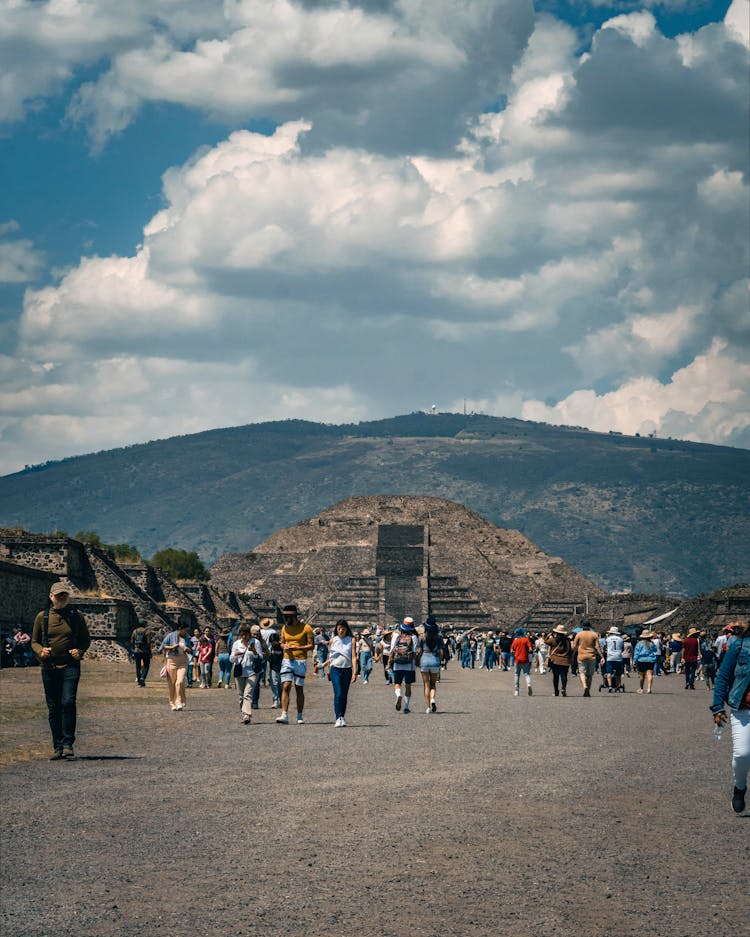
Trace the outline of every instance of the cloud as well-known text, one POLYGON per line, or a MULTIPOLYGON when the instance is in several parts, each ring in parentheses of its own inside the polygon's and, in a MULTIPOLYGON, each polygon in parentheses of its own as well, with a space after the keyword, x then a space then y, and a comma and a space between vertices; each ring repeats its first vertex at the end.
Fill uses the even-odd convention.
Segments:
POLYGON ((0 283, 23 283, 33 281, 38 276, 42 269, 44 260, 43 254, 35 249, 32 241, 25 238, 9 237, 17 232, 19 227, 17 223, 11 220, 5 223, 0 223, 0 283))
MULTIPOLYGON (((619 15, 595 33, 589 50, 581 55, 576 31, 550 16, 540 16, 525 48, 502 58, 505 96, 491 113, 479 108, 449 133, 453 146, 443 151, 414 124, 407 149, 365 145, 358 129, 345 139, 317 106, 325 61, 350 54, 342 37, 359 22, 358 45, 383 90, 379 69, 388 54, 396 77, 407 60, 461 87, 446 112, 452 119, 465 112, 467 59, 496 11, 509 16, 514 5, 401 2, 364 5, 276 4, 293 50, 301 23, 319 27, 306 51, 313 93, 294 102, 302 117, 279 124, 270 136, 239 129, 163 175, 163 203, 130 256, 86 257, 45 288, 26 290, 17 354, 30 368, 9 374, 1 401, 7 424, 0 436, 18 451, 35 440, 42 419, 57 420, 66 445, 110 445, 118 426, 127 440, 298 413, 325 420, 374 416, 470 399, 476 408, 513 408, 513 413, 610 429, 647 425, 704 439, 747 444, 745 369, 750 330, 747 308, 748 233, 746 50, 732 25, 712 24, 686 37, 663 37, 649 15, 619 15), (128 394, 117 396, 105 382, 107 373, 119 374, 128 394), (341 36, 321 27, 322 15, 341 17, 341 36), (389 54, 385 35, 401 40, 389 54)), ((239 29, 262 28, 262 7, 239 3, 227 7, 233 17, 230 47, 239 29)), ((357 100, 372 131, 373 97, 353 82, 350 103, 330 96, 339 118, 357 100)), ((472 79, 474 89, 497 87, 499 69, 485 62, 472 79)), ((273 68, 275 92, 293 84, 278 62, 273 68)), ((263 55, 287 55, 277 40, 263 55)), ((193 50, 188 23, 180 50, 193 50)), ((497 48, 490 39, 483 52, 491 59, 497 48)))
POLYGON ((548 406, 539 401, 525 401, 521 411, 523 418, 545 422, 581 425, 603 432, 613 430, 631 434, 673 435, 683 439, 721 444, 734 444, 747 446, 750 441, 750 364, 737 358, 722 340, 715 340, 705 353, 697 356, 690 364, 674 373, 668 382, 663 383, 651 377, 640 377, 627 382, 615 390, 599 395, 591 390, 578 390, 553 406, 548 406))

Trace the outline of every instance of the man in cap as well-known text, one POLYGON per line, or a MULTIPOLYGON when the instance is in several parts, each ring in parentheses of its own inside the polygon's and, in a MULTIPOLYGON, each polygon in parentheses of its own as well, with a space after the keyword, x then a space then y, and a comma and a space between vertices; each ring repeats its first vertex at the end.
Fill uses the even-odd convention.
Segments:
POLYGON ((291 604, 283 607, 284 624, 281 631, 281 645, 284 652, 280 674, 281 683, 282 711, 276 722, 282 724, 288 724, 288 712, 292 682, 295 686, 297 710, 297 724, 303 724, 304 694, 304 683, 306 675, 308 653, 314 649, 314 636, 311 626, 299 620, 297 605, 291 604))
POLYGON ((413 618, 405 617, 403 622, 393 636, 390 648, 390 660, 395 687, 396 709, 401 710, 403 701, 403 710, 405 714, 410 713, 411 688, 415 680, 415 658, 418 645, 418 641, 413 618))
POLYGON ((617 627, 613 625, 608 630, 606 641, 606 683, 610 692, 616 692, 622 687, 622 677, 624 670, 623 652, 624 648, 624 640, 617 627))
POLYGON ((73 759, 76 724, 76 700, 78 683, 80 678, 80 663, 91 642, 90 636, 83 616, 75 607, 69 604, 70 587, 61 581, 51 586, 50 597, 52 608, 39 613, 36 617, 32 632, 32 648, 40 662, 53 746, 52 760, 73 759))
POLYGON ((682 653, 683 671, 685 679, 685 689, 695 690, 695 681, 698 664, 701 654, 699 631, 696 627, 690 627, 682 644, 682 653))
POLYGON ((152 654, 152 646, 151 637, 145 627, 145 621, 139 619, 138 624, 131 634, 130 644, 133 659, 135 663, 136 673, 136 681, 140 687, 145 687, 150 665, 152 654))

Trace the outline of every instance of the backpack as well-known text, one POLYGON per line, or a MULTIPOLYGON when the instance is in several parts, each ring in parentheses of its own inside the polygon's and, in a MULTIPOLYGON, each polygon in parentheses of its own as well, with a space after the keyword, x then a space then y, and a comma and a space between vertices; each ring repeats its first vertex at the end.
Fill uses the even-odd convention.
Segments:
POLYGON ((413 659, 414 654, 413 647, 413 641, 411 635, 400 633, 393 650, 393 664, 410 665, 413 659))
POLYGON ((148 645, 146 632, 144 628, 137 628, 133 634, 133 647, 136 652, 143 653, 148 652, 148 645))

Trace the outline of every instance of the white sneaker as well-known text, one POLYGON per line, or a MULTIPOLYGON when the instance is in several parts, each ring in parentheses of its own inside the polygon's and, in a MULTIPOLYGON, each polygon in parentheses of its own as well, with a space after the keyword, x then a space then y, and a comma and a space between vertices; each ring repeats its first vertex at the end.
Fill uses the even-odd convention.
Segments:
POLYGON ((335 721, 335 727, 341 727, 341 723, 342 721, 340 717, 337 717, 335 721))
POLYGON ((276 723, 283 724, 288 724, 289 720, 288 719, 288 715, 286 712, 282 712, 280 716, 275 719, 276 723))
POLYGON ((343 716, 340 719, 340 727, 347 727, 347 724, 343 716))
POLYGON ((274 709, 278 708, 278 703, 274 700, 272 703, 271 708, 275 708, 274 709))
POLYGON ((518 690, 514 690, 514 697, 518 697, 519 696, 519 692, 518 690))
POLYGON ((296 719, 297 724, 302 724, 304 723, 304 719, 302 714, 298 712, 296 719))

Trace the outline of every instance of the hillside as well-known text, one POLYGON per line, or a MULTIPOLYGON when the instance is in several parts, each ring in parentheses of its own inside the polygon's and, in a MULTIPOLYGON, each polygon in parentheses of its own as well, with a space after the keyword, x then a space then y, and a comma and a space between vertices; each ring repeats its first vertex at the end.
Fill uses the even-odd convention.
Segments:
POLYGON ((279 529, 316 514, 346 497, 375 494, 423 494, 460 502, 502 528, 517 528, 549 554, 559 556, 605 588, 692 594, 747 579, 750 553, 750 451, 683 442, 607 434, 501 418, 421 413, 368 423, 334 426, 297 421, 258 424, 211 431, 63 460, 0 478, 0 523, 38 531, 94 529, 107 541, 135 543, 146 556, 165 545, 196 549, 209 562, 222 552, 248 550, 279 529))

